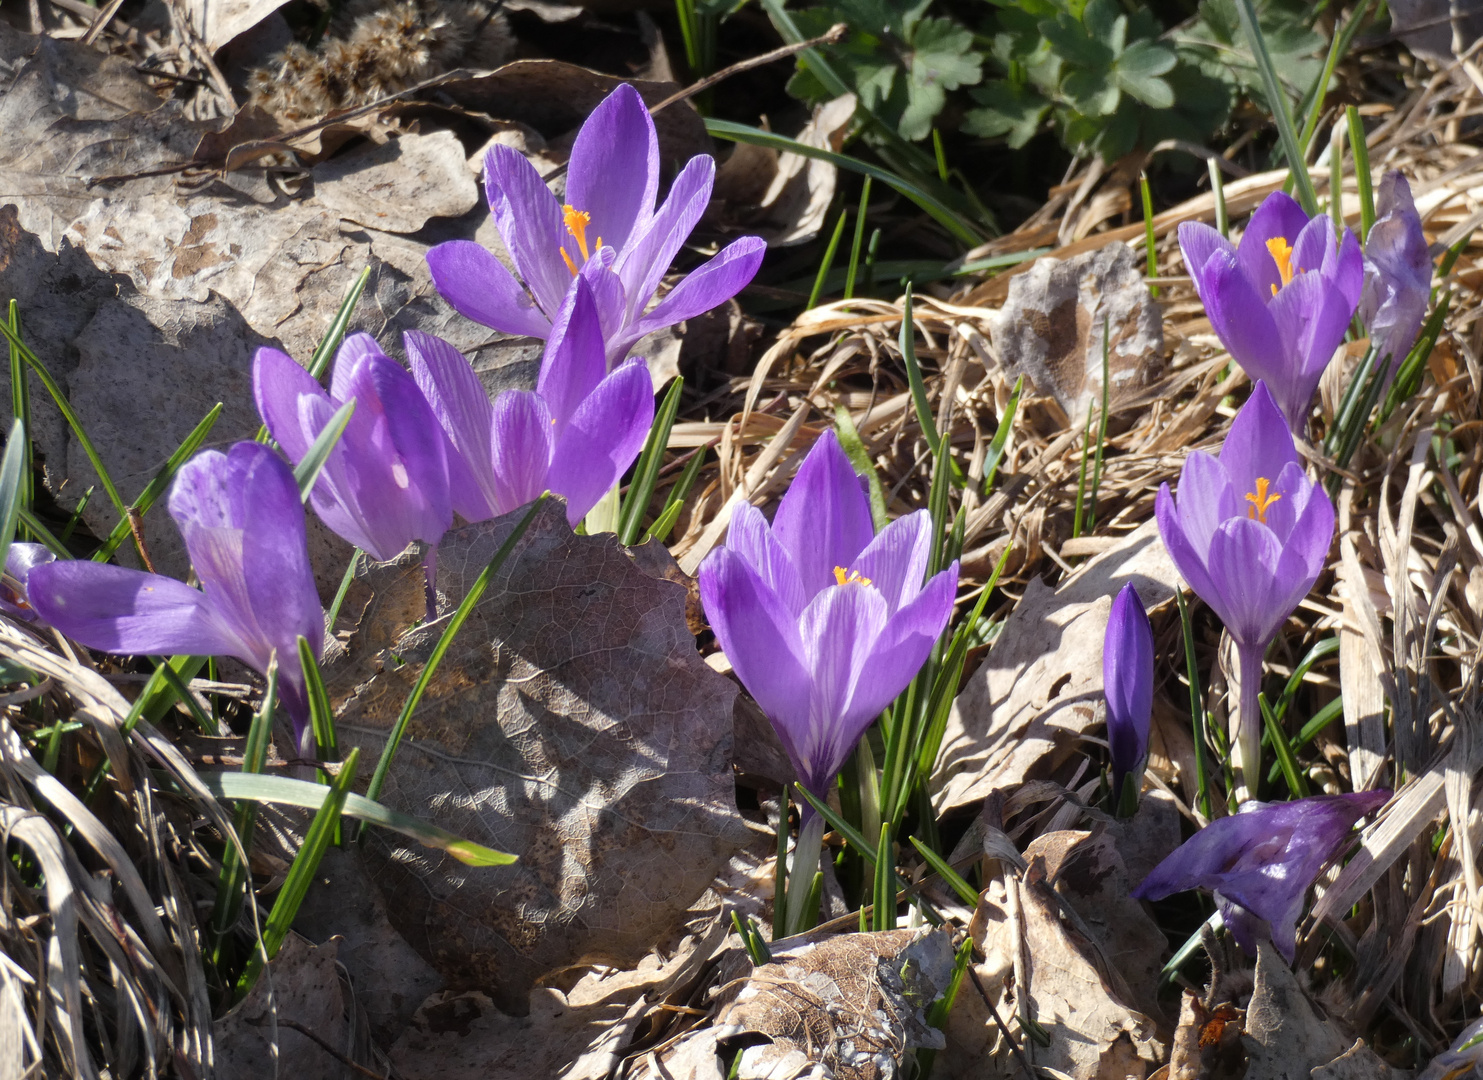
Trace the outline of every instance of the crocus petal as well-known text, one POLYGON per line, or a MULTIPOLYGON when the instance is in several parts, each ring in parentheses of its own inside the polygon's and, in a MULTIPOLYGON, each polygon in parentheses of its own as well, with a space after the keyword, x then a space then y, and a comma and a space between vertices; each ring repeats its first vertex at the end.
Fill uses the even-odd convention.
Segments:
POLYGON ((610 368, 626 357, 628 348, 633 342, 625 337, 628 305, 622 281, 613 269, 613 250, 605 247, 586 262, 579 271, 579 277, 586 281, 591 291, 598 314, 599 323, 604 340, 608 342, 608 363, 610 368), (629 342, 619 350, 617 343, 621 339, 629 342))
MULTIPOLYGON (((448 491, 446 444, 436 416, 411 375, 388 357, 382 356, 373 362, 370 371, 372 385, 384 408, 391 441, 400 455, 416 516, 421 518, 415 537, 434 545, 451 523, 452 512, 448 491)), ((401 486, 401 475, 393 464, 393 482, 401 486)))
POLYGON ((1352 317, 1362 295, 1364 278, 1363 254, 1356 236, 1346 227, 1335 252, 1325 261, 1324 272, 1344 299, 1347 308, 1352 317))
POLYGON ((501 332, 543 338, 550 332, 550 322, 507 268, 482 245, 467 240, 453 240, 437 245, 427 252, 426 259, 435 287, 447 302, 466 318, 501 332))
POLYGON ((555 437, 560 439, 570 418, 581 402, 591 394, 607 373, 605 347, 594 297, 586 280, 578 276, 553 323, 552 332, 543 356, 537 386, 555 424, 555 437))
POLYGON ((1305 272, 1322 271, 1325 265, 1333 267, 1337 248, 1332 220, 1325 215, 1317 215, 1306 223, 1293 242, 1290 268, 1294 276, 1305 272))
POLYGON ((1183 222, 1178 229, 1178 239, 1186 267, 1193 278, 1198 292, 1203 296, 1205 269, 1211 257, 1217 252, 1223 252, 1234 257, 1235 247, 1215 229, 1201 222, 1183 222))
POLYGON ((834 568, 850 568, 873 538, 874 530, 867 497, 862 490, 851 466, 832 430, 826 430, 813 445, 783 498, 774 517, 773 532, 791 556, 806 594, 811 596, 836 583, 834 568))
POLYGON ((495 145, 486 156, 486 190, 496 225, 515 265, 542 311, 550 318, 558 310, 571 280, 571 273, 561 255, 564 242, 570 239, 563 224, 562 209, 533 165, 513 147, 495 145))
POLYGON ((524 505, 538 497, 546 490, 552 452, 552 421, 544 402, 535 392, 508 389, 493 402, 493 449, 491 463, 497 495, 497 512, 505 513, 524 505))
MULTIPOLYGON (((356 397, 372 361, 379 359, 389 360, 374 338, 366 332, 356 332, 346 336, 337 351, 328 388, 330 397, 341 403, 356 397)), ((357 411, 364 421, 366 410, 358 406, 357 411)))
POLYGON ((5 573, 13 579, 19 587, 18 592, 5 585, 0 585, 0 611, 24 621, 34 621, 37 617, 25 594, 30 573, 35 567, 56 561, 56 555, 44 545, 18 541, 11 544, 5 560, 5 573))
POLYGON ((627 247, 620 251, 614 267, 623 282, 629 303, 629 318, 639 315, 708 205, 715 174, 715 160, 707 155, 698 155, 690 159, 675 180, 663 204, 627 247))
POLYGON ((798 771, 803 774, 798 747, 808 730, 809 677, 803 663, 803 650, 796 619, 781 599, 763 583, 751 566, 736 552, 719 547, 706 558, 697 574, 704 611, 734 672, 771 721, 798 771))
POLYGON ((36 567, 29 578, 28 597, 41 618, 65 635, 90 647, 121 655, 232 655, 241 657, 243 646, 217 617, 205 595, 171 578, 89 561, 69 560, 36 567))
POLYGON ((449 486, 453 509, 471 523, 493 516, 496 492, 492 463, 492 407, 488 394, 466 358, 446 340, 417 331, 407 331, 403 338, 412 375, 449 441, 449 486))
MULTIPOLYGON (((358 495, 363 488, 375 486, 365 482, 357 468, 359 462, 342 450, 351 433, 347 430, 336 450, 330 453, 310 494, 310 502, 317 516, 337 535, 368 552, 379 561, 393 558, 402 548, 382 551, 374 526, 368 522, 358 495)), ((327 397, 313 397, 306 395, 299 399, 299 424, 306 431, 316 434, 326 426, 336 410, 327 397)))
MULTIPOLYGON (((1263 381, 1257 381, 1247 401, 1236 414, 1220 452, 1219 461, 1238 497, 1256 490, 1256 482, 1260 477, 1274 483, 1287 465, 1301 463, 1286 421, 1271 392, 1263 381)), ((1183 503, 1184 482, 1181 478, 1181 507, 1183 503)))
POLYGON ((886 601, 889 613, 894 613, 917 597, 923 586, 931 544, 931 516, 927 510, 919 510, 889 523, 865 548, 849 569, 872 583, 886 601))
POLYGON ((1239 492, 1230 481, 1228 472, 1218 460, 1201 451, 1191 451, 1181 470, 1177 502, 1179 521, 1186 537, 1203 562, 1208 562, 1210 542, 1219 524, 1230 517, 1245 515, 1246 507, 1239 492))
POLYGON ((1268 297, 1264 297, 1252 285, 1234 258, 1217 251, 1206 266, 1206 292, 1202 298, 1211 324, 1231 355, 1253 379, 1270 379, 1281 376, 1288 350, 1268 309, 1268 297))
POLYGON ((590 247, 601 237, 603 245, 622 249, 636 230, 643 227, 654 210, 660 167, 659 148, 653 120, 636 89, 624 82, 608 95, 586 119, 573 145, 569 161, 566 202, 591 216, 588 232, 590 247))
POLYGON ((328 399, 326 392, 302 366, 279 350, 264 347, 257 350, 253 365, 253 387, 256 406, 271 435, 293 462, 301 460, 312 444, 316 433, 306 430, 302 424, 299 398, 306 396, 328 399))
POLYGON ((316 658, 321 655, 324 631, 323 616, 308 555, 305 516, 293 472, 264 445, 240 441, 229 450, 228 465, 240 487, 243 512, 241 527, 242 578, 250 585, 249 601, 255 622, 261 633, 279 649, 280 663, 297 670, 296 641, 301 636, 308 640, 316 658))
POLYGON ((911 602, 891 615, 874 645, 864 670, 860 676, 850 705, 852 713, 872 718, 877 715, 902 692, 921 668, 951 617, 958 579, 958 565, 955 561, 946 569, 933 576, 911 602))
POLYGON ((1269 528, 1253 519, 1233 517, 1218 528, 1212 541, 1208 566, 1217 586, 1216 595, 1203 598, 1217 611, 1233 639, 1239 644, 1254 649, 1265 648, 1292 609, 1283 607, 1283 597, 1275 594, 1276 579, 1282 548, 1269 528))
POLYGON ((1112 765, 1120 786, 1122 777, 1136 768, 1146 756, 1153 698, 1154 662, 1154 641, 1147 613, 1134 585, 1129 583, 1119 592, 1112 605, 1104 641, 1103 667, 1108 737, 1112 765))
POLYGON ((758 237, 743 237, 726 246, 715 256, 689 274, 651 311, 638 320, 625 334, 629 346, 640 337, 654 330, 687 320, 710 310, 739 293, 755 276, 766 250, 766 243, 758 237))
POLYGON ((1263 377, 1294 432, 1301 433, 1306 425, 1310 403, 1324 370, 1341 343, 1353 311, 1342 295, 1318 274, 1304 274, 1296 277, 1273 300, 1268 309, 1277 329, 1279 340, 1285 344, 1285 356, 1275 371, 1263 377))
POLYGON ((652 383, 643 360, 633 359, 613 372, 580 404, 557 439, 547 480, 551 489, 567 498, 569 521, 575 526, 617 482, 640 453, 654 420, 654 397, 652 383))
POLYGON ((1180 519, 1180 512, 1166 482, 1156 495, 1156 516, 1161 538, 1173 562, 1186 582, 1197 595, 1207 600, 1218 592, 1206 568, 1206 551, 1197 550, 1191 541, 1180 519))
POLYGON ((1279 191, 1267 197, 1254 213, 1241 238, 1237 250, 1237 255, 1243 274, 1253 290, 1263 296, 1271 296, 1271 286, 1281 287, 1282 281, 1276 264, 1266 243, 1270 240, 1281 237, 1291 244, 1309 222, 1308 216, 1293 198, 1279 191))
POLYGON ((889 699, 876 706, 876 695, 856 695, 856 686, 887 619, 885 600, 873 587, 855 583, 829 588, 814 597, 805 610, 798 626, 810 679, 808 733, 798 746, 803 763, 801 774, 807 787, 821 797, 865 729, 889 699))
POLYGON ((763 583, 777 595, 795 619, 800 616, 807 600, 801 581, 789 555, 775 536, 762 513, 755 505, 745 501, 737 505, 727 529, 726 546, 751 566, 763 583))

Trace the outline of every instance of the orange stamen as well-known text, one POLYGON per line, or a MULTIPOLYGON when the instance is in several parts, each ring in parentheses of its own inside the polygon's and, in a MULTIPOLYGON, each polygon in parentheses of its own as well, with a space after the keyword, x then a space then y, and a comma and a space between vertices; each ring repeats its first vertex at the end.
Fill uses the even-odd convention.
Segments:
POLYGON ((585 231, 591 220, 590 214, 579 210, 568 204, 563 207, 563 220, 569 234, 575 238, 584 260, 590 257, 585 231))
MULTIPOLYGON (((1277 266, 1283 286, 1290 283, 1294 275, 1291 263, 1293 249, 1286 239, 1281 236, 1267 240, 1266 245, 1277 266)), ((1278 286, 1272 284, 1271 289, 1274 297, 1278 290, 1278 286)))
POLYGON ((848 571, 843 567, 836 566, 833 571, 837 584, 841 586, 849 584, 872 585, 871 579, 863 577, 856 571, 848 571))
POLYGON ((1265 514, 1271 505, 1282 498, 1281 494, 1274 493, 1269 494, 1270 481, 1266 478, 1256 478, 1256 493, 1246 493, 1245 500, 1252 504, 1248 509, 1248 518, 1254 519, 1265 524, 1265 514))
POLYGON ((569 271, 574 278, 578 274, 578 269, 568 252, 563 247, 558 249, 569 271))

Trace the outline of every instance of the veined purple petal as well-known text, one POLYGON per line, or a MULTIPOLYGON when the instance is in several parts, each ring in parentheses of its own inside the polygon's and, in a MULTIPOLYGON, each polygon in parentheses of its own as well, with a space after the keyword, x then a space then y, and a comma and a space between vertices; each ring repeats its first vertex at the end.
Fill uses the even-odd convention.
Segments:
POLYGON ((640 453, 654 420, 654 397, 652 383, 644 361, 637 359, 626 362, 608 376, 577 407, 564 430, 558 433, 547 481, 551 489, 567 498, 569 523, 576 525, 617 482, 640 453))
POLYGON ((1306 426, 1310 403, 1324 370, 1342 341, 1353 310, 1342 295, 1319 274, 1310 273, 1298 276, 1280 291, 1268 308, 1285 348, 1284 358, 1268 381, 1271 392, 1295 433, 1301 433, 1306 426))
MULTIPOLYGON (((1246 402, 1236 414, 1218 459, 1238 497, 1255 491, 1258 478, 1264 478, 1273 484, 1288 464, 1301 464, 1302 459, 1297 452, 1286 421, 1267 385, 1258 380, 1246 402)), ((1181 506, 1186 482, 1181 478, 1181 506)), ((1238 504, 1235 509, 1245 513, 1244 504, 1238 504)))
POLYGON ((538 497, 546 490, 553 448, 552 420, 543 400, 533 391, 507 390, 496 398, 493 404, 493 444, 492 464, 497 496, 497 512, 504 513, 524 505, 538 497))
POLYGON ((495 145, 486 156, 486 190, 495 222, 510 255, 540 309, 549 317, 554 316, 569 285, 572 275, 561 255, 564 243, 570 239, 563 222, 562 209, 532 164, 513 147, 495 145))
POLYGON ((1120 789, 1123 777, 1137 768, 1146 756, 1151 718, 1154 672, 1154 641, 1146 610, 1133 584, 1129 583, 1119 592, 1112 605, 1104 640, 1103 670, 1109 747, 1116 785, 1120 789))
POLYGON ((927 510, 919 510, 889 523, 866 547, 848 569, 871 581, 886 601, 888 612, 892 614, 915 599, 922 590, 929 558, 931 539, 931 516, 927 510))
POLYGON ((698 155, 690 159, 675 180, 664 202, 642 230, 635 234, 630 244, 619 253, 614 268, 623 282, 629 305, 628 318, 633 319, 639 315, 708 205, 714 180, 715 161, 707 155, 698 155))
POLYGON ((1202 298, 1211 324, 1231 355, 1253 379, 1270 379, 1281 374, 1289 351, 1268 308, 1269 296, 1263 296, 1252 285, 1236 261, 1223 253, 1217 251, 1206 266, 1206 291, 1202 298))
POLYGON ((453 507, 469 523, 495 515, 496 488, 492 466, 492 406, 485 388, 462 353, 444 339, 417 331, 408 331, 403 335, 411 373, 448 440, 449 489, 453 507))
POLYGON ((1243 273, 1253 290, 1263 296, 1271 296, 1271 286, 1281 287, 1282 281, 1276 264, 1267 245, 1268 241, 1280 237, 1292 245, 1309 221, 1308 216, 1294 199, 1280 191, 1267 197, 1254 213, 1241 238, 1237 250, 1237 256, 1243 273))
POLYGON ((798 748, 803 762, 800 779, 821 798, 865 729, 884 705, 875 708, 875 700, 856 695, 856 686, 887 621, 886 602, 872 586, 852 583, 832 586, 816 595, 805 609, 799 625, 806 668, 811 676, 808 729, 798 748))
POLYGON ((850 568, 875 535, 867 497, 860 487, 852 467, 832 430, 826 430, 813 445, 783 498, 773 520, 773 534, 789 553, 808 597, 836 583, 834 568, 850 568))
POLYGON ((622 281, 613 269, 615 258, 614 249, 604 247, 585 263, 579 271, 579 277, 585 281, 591 289, 603 338, 607 343, 607 360, 610 368, 626 357, 628 349, 636 338, 630 340, 626 337, 625 325, 627 318, 628 305, 622 281))
POLYGON ((1201 222, 1183 222, 1178 229, 1178 239, 1186 267, 1195 282, 1197 290, 1203 297, 1205 288, 1205 267, 1216 252, 1224 252, 1234 257, 1235 247, 1217 230, 1201 222))
POLYGON ((1218 525, 1229 517, 1245 513, 1241 497, 1230 481, 1228 472, 1218 460, 1201 451, 1191 451, 1187 457, 1181 471, 1177 501, 1180 526, 1189 543, 1202 561, 1207 560, 1210 542, 1218 525))
POLYGON ((1434 267, 1407 182, 1400 173, 1391 171, 1382 179, 1376 199, 1379 216, 1371 229, 1365 245, 1362 295, 1359 306, 1360 316, 1382 358, 1389 354, 1393 372, 1401 363, 1416 339, 1430 301, 1430 290, 1434 267))
POLYGON ((574 143, 569 161, 566 197, 571 206, 590 215, 589 236, 601 238, 604 245, 622 249, 632 236, 646 225, 655 205, 660 167, 658 141, 653 121, 637 90, 623 82, 601 102, 584 123, 574 143))
POLYGON ((1305 272, 1321 272, 1325 266, 1334 267, 1337 247, 1332 219, 1324 215, 1317 215, 1306 223, 1293 242, 1290 266, 1294 278, 1305 272))
POLYGON ((67 636, 90 647, 121 655, 234 655, 242 659, 243 646, 218 619, 204 594, 173 579, 91 561, 65 560, 33 568, 28 585, 28 597, 41 618, 67 636))
MULTIPOLYGON (((710 310, 739 293, 755 276, 766 250, 766 243, 758 237, 742 237, 723 248, 719 253, 686 276, 652 311, 640 318, 625 334, 624 354, 640 337, 657 329, 687 320, 710 310)), ((614 348, 610 344, 610 358, 614 348)))
POLYGON ((797 621, 779 597, 768 588, 741 556, 728 548, 716 548, 698 570, 698 583, 705 614, 738 678, 771 721, 801 777, 805 775, 799 748, 808 731, 810 679, 803 662, 803 651, 797 621))
MULTIPOLYGON (((378 359, 389 359, 372 336, 364 332, 356 332, 346 336, 337 351, 331 374, 329 396, 341 404, 357 396, 363 386, 372 362, 378 359)), ((358 406, 356 413, 364 417, 366 410, 358 406)))
POLYGON ((1156 517, 1162 541, 1176 567, 1186 582, 1195 593, 1209 603, 1211 597, 1218 595, 1215 584, 1206 568, 1208 549, 1201 551, 1195 547, 1180 519, 1180 512, 1166 482, 1156 495, 1156 517))
POLYGON ((1330 263, 1327 259, 1323 271, 1343 297, 1350 316, 1354 314, 1363 291, 1364 274, 1363 253, 1356 236, 1346 227, 1330 263))
POLYGON ((561 438, 570 419, 580 404, 592 393, 607 374, 604 342, 595 301, 590 287, 584 278, 578 277, 573 284, 555 320, 542 360, 537 387, 555 423, 555 438, 561 438))
POLYGON ((306 396, 328 399, 327 393, 300 364, 279 350, 265 347, 258 349, 254 357, 253 374, 254 397, 259 413, 272 436, 293 461, 301 460, 313 443, 315 434, 305 430, 302 422, 299 398, 306 396))
POLYGON ((0 585, 0 611, 24 621, 34 621, 37 617, 26 596, 29 574, 35 567, 54 562, 57 556, 42 544, 15 541, 11 544, 5 560, 4 572, 16 581, 20 591, 14 591, 8 586, 0 585))
POLYGON ((396 502, 403 509, 407 541, 419 539, 435 547, 452 522, 452 509, 448 486, 447 443, 434 413, 411 376, 391 359, 383 355, 372 359, 369 368, 370 382, 384 409, 389 437, 398 458, 390 463, 391 482, 402 495, 396 502))
MULTIPOLYGON (((336 449, 330 453, 310 494, 310 502, 317 515, 330 530, 380 560, 390 559, 402 550, 381 551, 374 526, 367 521, 359 500, 359 491, 375 487, 375 481, 363 476, 357 456, 345 453, 343 447, 352 434, 348 428, 336 449)), ((304 395, 299 398, 299 424, 302 429, 315 435, 327 425, 337 409, 327 398, 304 395)))
POLYGON ((1221 618, 1232 637, 1238 644, 1255 649, 1264 649, 1293 609, 1282 607, 1284 599, 1276 590, 1278 565, 1282 555, 1282 547, 1269 528, 1253 519, 1239 517, 1227 520, 1217 530, 1211 545, 1208 567, 1217 588, 1217 595, 1204 597, 1221 618))
POLYGON ((752 503, 743 501, 736 507, 727 530, 726 546, 752 567, 764 584, 775 593, 795 619, 801 615, 808 599, 790 556, 774 536, 762 512, 752 503))
POLYGON ((550 321, 535 304, 531 297, 502 263, 482 245, 467 240, 453 240, 437 245, 427 252, 426 259, 435 287, 455 310, 473 321, 502 332, 544 338, 550 332, 550 321))

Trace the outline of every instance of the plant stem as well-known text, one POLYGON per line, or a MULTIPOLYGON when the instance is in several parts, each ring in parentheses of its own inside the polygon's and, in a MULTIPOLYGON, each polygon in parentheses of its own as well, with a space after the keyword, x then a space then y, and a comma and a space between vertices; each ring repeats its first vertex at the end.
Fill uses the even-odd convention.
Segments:
POLYGON ((1253 649, 1238 644, 1236 648, 1238 660, 1238 704, 1236 713, 1232 720, 1232 745, 1236 778, 1236 799, 1238 803, 1256 798, 1261 776, 1261 745, 1263 722, 1259 701, 1265 649, 1253 649))
POLYGON ((806 804, 801 807, 802 821, 788 878, 786 905, 785 936, 793 936, 801 931, 808 916, 807 899, 812 890, 813 878, 820 865, 823 835, 826 823, 824 817, 806 804))

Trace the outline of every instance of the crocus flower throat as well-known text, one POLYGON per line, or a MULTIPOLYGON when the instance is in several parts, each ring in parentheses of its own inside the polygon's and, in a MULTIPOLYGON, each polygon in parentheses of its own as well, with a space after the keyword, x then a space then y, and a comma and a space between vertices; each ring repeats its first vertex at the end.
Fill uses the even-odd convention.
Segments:
MULTIPOLYGON (((591 215, 584 211, 579 210, 570 204, 564 204, 563 209, 563 220, 566 230, 575 240, 580 250, 584 262, 591 257, 586 237, 586 230, 591 221, 591 215)), ((559 251, 568 269, 574 278, 577 274, 579 268, 563 244, 559 251)), ((593 251, 601 250, 603 242, 601 237, 597 237, 593 251)))

